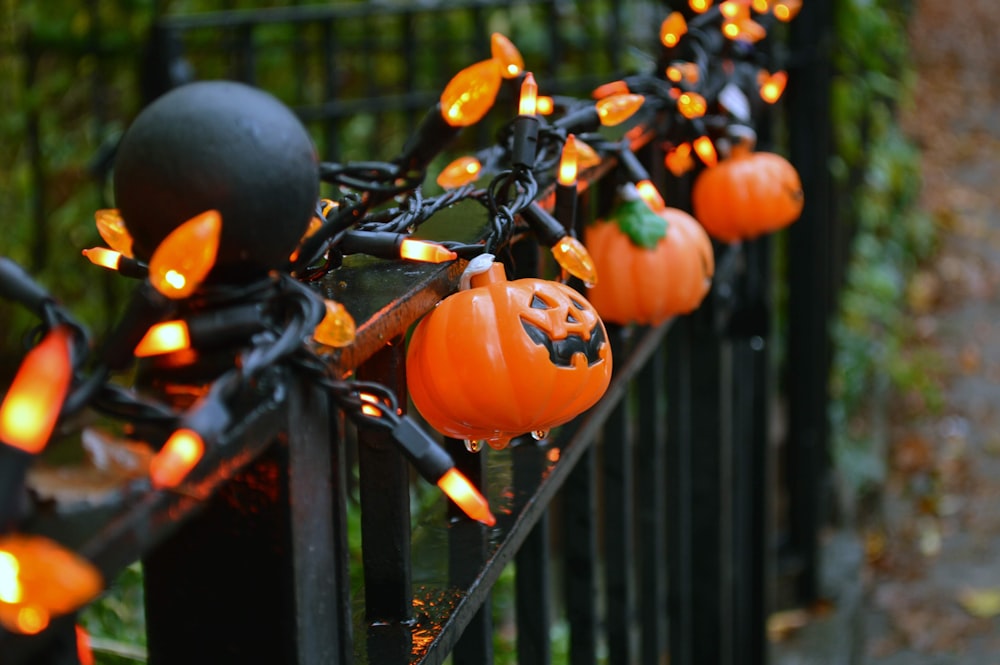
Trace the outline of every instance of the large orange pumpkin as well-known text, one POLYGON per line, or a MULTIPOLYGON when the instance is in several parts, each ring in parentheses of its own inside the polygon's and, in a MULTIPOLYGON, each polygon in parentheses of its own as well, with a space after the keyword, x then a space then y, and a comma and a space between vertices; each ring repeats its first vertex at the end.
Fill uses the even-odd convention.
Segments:
POLYGON ((585 244, 595 263, 600 281, 589 289, 588 298, 605 321, 623 324, 633 323, 655 325, 674 315, 687 313, 697 308, 709 290, 714 269, 714 257, 710 239, 698 222, 684 211, 668 207, 655 214, 642 200, 622 201, 611 218, 585 228, 585 244), (634 226, 642 220, 650 227, 645 233, 637 233, 634 226))
POLYGON ((773 153, 753 151, 753 139, 744 139, 733 146, 730 156, 718 164, 703 171, 696 180, 692 192, 692 200, 694 215, 713 238, 729 243, 752 238, 787 227, 799 218, 805 200, 800 179, 796 170, 785 158, 773 153))
POLYGON ((607 388, 611 375, 611 350, 603 323, 590 303, 576 291, 558 282, 532 278, 508 281, 501 263, 491 263, 486 271, 472 276, 470 287, 446 298, 417 325, 411 338, 406 363, 408 386, 415 407, 433 428, 448 436, 475 442, 484 440, 497 449, 505 446, 512 437, 531 432, 543 432, 564 423, 597 402, 607 388))

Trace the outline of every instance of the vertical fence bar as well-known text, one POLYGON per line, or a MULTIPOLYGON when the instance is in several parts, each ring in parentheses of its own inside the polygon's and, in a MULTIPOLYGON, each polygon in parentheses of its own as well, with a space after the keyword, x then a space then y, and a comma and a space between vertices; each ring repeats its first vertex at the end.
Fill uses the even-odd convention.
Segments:
MULTIPOLYGON (((412 587, 410 545, 411 527, 410 518, 409 465, 403 454, 393 442, 390 433, 361 427, 358 433, 362 541, 365 593, 365 612, 368 625, 368 653, 371 663, 402 663, 408 661, 411 648, 409 631, 403 624, 412 616, 412 587)), ((358 379, 381 383, 400 395, 406 395, 404 345, 402 339, 395 339, 375 354, 357 370, 358 379)))
POLYGON ((823 500, 827 488, 829 435, 826 414, 829 372, 832 352, 828 326, 834 299, 829 247, 833 228, 831 182, 827 165, 832 145, 830 111, 832 68, 829 52, 834 11, 830 0, 807 2, 790 27, 790 47, 799 58, 791 70, 786 103, 789 133, 790 161, 797 167, 806 196, 801 219, 789 229, 788 355, 786 381, 788 395, 789 425, 787 448, 787 470, 790 553, 802 564, 796 587, 799 602, 815 601, 819 593, 819 553, 818 531, 823 515, 823 500))
POLYGON ((756 665, 766 663, 766 618, 772 577, 768 565, 770 522, 770 489, 768 425, 770 410, 767 352, 770 312, 770 238, 762 238, 745 244, 745 271, 737 298, 737 309, 730 322, 733 351, 733 380, 731 386, 733 405, 732 451, 733 459, 733 492, 732 496, 733 534, 732 562, 734 586, 733 630, 735 647, 740 662, 756 665))
MULTIPOLYGON (((563 587, 567 621, 569 625, 569 664, 574 665, 596 665, 600 619, 598 597, 599 554, 598 547, 597 456, 596 445, 591 445, 582 454, 576 466, 568 477, 563 490, 563 570, 564 580, 563 587)), ((575 228, 577 237, 581 237, 584 223, 592 219, 595 202, 592 189, 588 188, 579 195, 575 228)), ((550 48, 559 48, 554 42, 550 48)))
MULTIPOLYGON (((458 506, 449 501, 448 514, 451 524, 449 528, 449 580, 456 588, 467 588, 473 582, 487 557, 485 527, 479 523, 467 518, 458 506)), ((493 626, 490 602, 488 598, 463 632, 452 653, 453 665, 484 665, 492 663, 494 655, 492 642, 493 626)), ((464 441, 449 438, 445 440, 446 448, 454 460, 458 469, 467 476, 474 485, 481 489, 485 487, 486 464, 488 451, 470 453, 465 447, 464 441)))
POLYGON ((349 607, 349 578, 345 569, 346 537, 345 498, 341 479, 322 470, 342 471, 341 463, 332 461, 340 453, 339 440, 331 440, 331 410, 328 396, 322 391, 303 382, 291 395, 289 410, 289 496, 293 529, 307 537, 292 539, 292 556, 298 660, 299 665, 321 665, 332 662, 348 663, 352 654, 351 623, 350 612, 345 613, 345 606, 349 607))
POLYGON ((258 661, 303 664, 329 662, 349 645, 337 604, 347 591, 338 584, 343 581, 335 560, 329 422, 325 403, 313 392, 304 393, 293 384, 290 399, 290 418, 287 441, 276 443, 208 500, 202 513, 182 525, 175 534, 144 559, 144 575, 149 662, 155 665, 197 661, 206 662, 258 661))
POLYGON ((572 665, 594 665, 597 661, 597 640, 599 625, 598 606, 598 560, 596 520, 597 514, 596 449, 591 445, 582 455, 566 482, 563 492, 564 546, 564 593, 567 618, 570 630, 569 661, 572 665))
MULTIPOLYGON (((633 662, 635 651, 633 632, 636 625, 636 597, 634 569, 636 559, 633 444, 630 436, 629 401, 627 396, 617 405, 604 426, 602 436, 604 494, 605 574, 607 601, 606 623, 608 639, 609 662, 613 665, 627 665, 633 662)), ((607 325, 613 356, 624 358, 626 354, 626 331, 621 326, 607 325)))
MULTIPOLYGON (((549 515, 547 510, 528 535, 515 557, 517 648, 519 665, 547 665, 551 660, 551 649, 549 640, 551 607, 549 564, 551 557, 549 539, 549 515)), ((518 513, 531 494, 519 490, 537 486, 545 466, 544 451, 531 437, 522 437, 512 451, 513 465, 513 476, 518 513)))
POLYGON ((665 350, 661 345, 640 373, 637 383, 639 399, 637 469, 639 536, 639 579, 641 639, 641 662, 645 665, 656 665, 662 662, 666 648, 666 526, 666 489, 664 476, 666 467, 665 370, 665 350))

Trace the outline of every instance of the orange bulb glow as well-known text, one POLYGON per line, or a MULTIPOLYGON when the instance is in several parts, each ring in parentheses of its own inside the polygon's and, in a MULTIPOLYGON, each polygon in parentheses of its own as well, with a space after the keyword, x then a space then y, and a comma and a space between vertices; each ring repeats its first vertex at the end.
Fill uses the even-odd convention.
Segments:
POLYGON ((510 39, 498 32, 494 32, 491 36, 491 56, 499 63, 501 70, 501 74, 503 78, 511 79, 517 77, 524 69, 524 61, 522 55, 510 39))
POLYGON ((601 163, 601 159, 597 152, 587 143, 577 138, 575 142, 578 166, 578 170, 583 170, 597 165, 601 163))
POLYGON ((687 33, 688 29, 687 23, 683 15, 679 12, 675 11, 668 15, 661 24, 660 29, 660 39, 662 44, 668 48, 673 48, 678 44, 682 36, 687 33))
POLYGON ((719 9, 722 16, 726 19, 732 20, 749 17, 749 5, 745 2, 739 2, 735 0, 726 0, 720 4, 719 9))
POLYGON ((709 9, 713 5, 713 0, 689 0, 689 6, 694 12, 699 13, 703 13, 709 9))
POLYGON ((538 95, 536 102, 536 110, 539 115, 545 116, 550 115, 554 112, 555 106, 554 99, 550 96, 538 95))
POLYGON ((524 77, 520 90, 519 107, 519 115, 526 116, 535 116, 537 109, 537 101, 538 89, 533 73, 529 72, 524 77))
POLYGON ((615 95, 631 94, 625 81, 617 80, 601 85, 592 92, 592 97, 595 99, 603 99, 615 95))
POLYGON ((376 396, 363 392, 359 394, 359 398, 362 402, 361 408, 361 412, 369 417, 380 418, 382 417, 382 410, 377 405, 381 403, 376 396))
POLYGON ((696 139, 693 143, 694 150, 705 165, 711 167, 715 166, 718 161, 718 156, 715 147, 710 138, 705 135, 696 139))
POLYGON ((599 279, 595 263, 584 245, 578 240, 566 234, 550 248, 553 256, 562 269, 571 275, 581 280, 588 285, 595 285, 599 279))
POLYGON ((437 184, 444 189, 453 189, 458 188, 476 181, 482 169, 482 164, 476 157, 470 156, 463 156, 454 160, 445 167, 438 176, 436 180, 437 184))
POLYGON ((356 334, 356 327, 355 320, 342 304, 332 299, 325 299, 326 314, 314 330, 313 337, 317 342, 326 346, 337 348, 347 346, 354 341, 356 334))
POLYGON ((722 29, 725 35, 731 39, 738 39, 754 43, 758 42, 766 36, 766 29, 760 24, 749 18, 742 18, 724 23, 722 29))
POLYGON ((0 600, 0 626, 13 632, 24 634, 37 634, 48 626, 52 617, 67 614, 74 611, 97 596, 103 587, 103 579, 93 564, 48 538, 31 534, 10 533, 0 537, 0 589, 4 590, 0 600))
POLYGON ((149 471, 152 484, 156 488, 171 488, 179 485, 200 460, 204 453, 204 442, 198 433, 189 429, 179 429, 173 433, 163 447, 151 460, 149 471))
POLYGON ((644 202, 655 212, 660 212, 666 208, 665 202, 655 186, 650 180, 644 179, 636 184, 637 191, 644 202))
POLYGON ((769 0, 752 0, 751 5, 754 11, 758 13, 763 14, 768 12, 770 8, 769 0))
POLYGON ((446 247, 437 243, 409 238, 406 238, 401 241, 399 252, 401 258, 417 261, 431 263, 441 263, 453 260, 457 258, 457 254, 446 247))
POLYGON ((17 612, 16 627, 18 632, 27 635, 33 635, 38 633, 47 628, 50 622, 50 615, 45 609, 31 605, 21 607, 17 612))
POLYGON ((496 524, 496 519, 490 510, 487 500, 461 472, 452 466, 437 482, 438 487, 469 517, 491 527, 496 524))
POLYGON ((16 556, 10 552, 4 550, 0 550, 0 602, 10 604, 18 604, 22 602, 23 598, 23 586, 19 580, 20 565, 16 556))
POLYGON ((117 271, 119 268, 119 263, 123 255, 117 251, 102 247, 95 247, 82 250, 82 255, 86 257, 92 264, 112 270, 117 271))
POLYGON ((645 100, 642 95, 634 94, 625 94, 612 96, 595 102, 600 122, 604 126, 614 126, 623 122, 636 113, 643 104, 645 100))
POLYGON ((95 212, 95 218, 96 226, 100 236, 110 248, 129 258, 133 257, 132 250, 133 240, 126 227, 123 219, 117 209, 100 209, 95 212))
POLYGON ((698 93, 694 92, 684 92, 679 97, 677 101, 677 107, 680 113, 686 118, 691 119, 703 117, 707 110, 707 103, 704 97, 698 93))
POLYGON ((43 450, 55 426, 72 378, 71 349, 72 335, 68 327, 60 326, 52 329, 38 345, 28 352, 17 373, 0 407, 0 441, 31 454, 37 454, 43 450))
POLYGON ((787 85, 787 72, 781 71, 769 75, 766 71, 761 73, 760 82, 760 96, 766 102, 772 104, 777 102, 782 95, 787 85))
POLYGON ((679 177, 683 175, 694 168, 695 164, 692 155, 692 147, 690 143, 684 143, 679 145, 667 153, 664 160, 666 166, 674 176, 679 177))
POLYGON ((802 0, 780 0, 775 3, 773 9, 774 16, 780 21, 785 22, 791 21, 801 10, 802 0))
POLYGON ((572 186, 576 184, 578 173, 578 164, 576 140, 574 134, 569 134, 565 143, 562 151, 558 170, 557 181, 560 185, 567 186, 572 186))
POLYGON ((147 357, 169 353, 190 348, 190 339, 189 330, 186 322, 182 320, 175 320, 156 324, 151 327, 135 348, 134 353, 135 357, 147 357))
POLYGON ((180 225, 167 235, 153 253, 149 263, 149 279, 154 288, 166 297, 173 299, 186 298, 195 292, 208 275, 215 263, 222 227, 222 218, 216 210, 210 210, 193 217, 180 225))
POLYGON ((457 73, 447 85, 440 98, 442 116, 446 123, 453 127, 464 127, 474 124, 484 117, 494 103, 502 82, 501 66, 497 60, 492 58, 471 65, 457 73))

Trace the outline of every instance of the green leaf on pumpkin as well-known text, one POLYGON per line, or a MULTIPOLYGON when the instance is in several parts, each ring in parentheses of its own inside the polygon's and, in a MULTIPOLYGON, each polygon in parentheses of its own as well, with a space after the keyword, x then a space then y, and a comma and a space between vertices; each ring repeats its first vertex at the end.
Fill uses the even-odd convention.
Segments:
POLYGON ((622 199, 612 216, 622 231, 629 237, 633 244, 646 249, 653 249, 661 239, 666 237, 668 222, 656 213, 641 199, 622 199))

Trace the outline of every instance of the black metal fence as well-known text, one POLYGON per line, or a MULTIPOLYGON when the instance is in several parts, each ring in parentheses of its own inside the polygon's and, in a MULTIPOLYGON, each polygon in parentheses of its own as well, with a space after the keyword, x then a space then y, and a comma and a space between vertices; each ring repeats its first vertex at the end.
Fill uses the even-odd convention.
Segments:
MULTIPOLYGON (((608 328, 617 364, 612 385, 598 405, 542 442, 526 439, 503 450, 469 454, 460 440, 447 443, 461 470, 485 488, 499 519, 494 529, 438 511, 412 517, 407 459, 377 432, 350 429, 319 391, 290 379, 289 393, 250 400, 232 437, 253 461, 231 479, 222 470, 199 487, 199 497, 157 492, 121 518, 99 514, 71 527, 44 521, 106 572, 144 555, 150 662, 441 663, 493 663, 495 623, 489 598, 503 572, 513 565, 517 663, 548 663, 563 656, 573 663, 766 663, 765 616, 775 608, 779 586, 792 581, 798 603, 815 599, 826 460, 825 404, 830 345, 827 328, 837 272, 827 173, 830 2, 811 0, 791 28, 792 74, 785 114, 791 156, 804 181, 805 215, 781 241, 786 261, 776 271, 774 239, 716 247, 718 270, 711 294, 696 313, 653 328, 608 328), (348 560, 348 505, 355 487, 361 505, 361 562, 348 560), (787 284, 786 316, 775 317, 775 283, 787 284), (351 589, 349 568, 363 566, 363 588, 351 589), (174 534, 146 555, 168 530, 174 534)), ((324 159, 392 153, 433 100, 432 92, 452 71, 488 53, 488 36, 497 21, 512 21, 528 35, 525 55, 561 93, 581 94, 625 68, 627 44, 652 41, 664 8, 645 2, 477 2, 248 9, 157 19, 144 65, 147 98, 189 78, 229 77, 293 92, 288 101, 313 131, 324 159)), ((457 286, 457 268, 400 266, 349 261, 320 287, 346 305, 361 324, 355 345, 334 358, 338 371, 377 381, 405 395, 403 339, 409 326, 457 286)), ((687 208, 691 181, 665 175, 659 145, 648 145, 644 159, 673 206, 687 208)), ((599 169, 580 206, 591 218, 606 213, 615 182, 608 169, 599 169)), ((31 643, 8 636, 3 648, 29 662, 51 662, 31 643)), ((439 222, 452 233, 464 216, 461 206, 441 212, 439 222)), ((526 248, 519 267, 531 273, 533 248, 526 248)))

